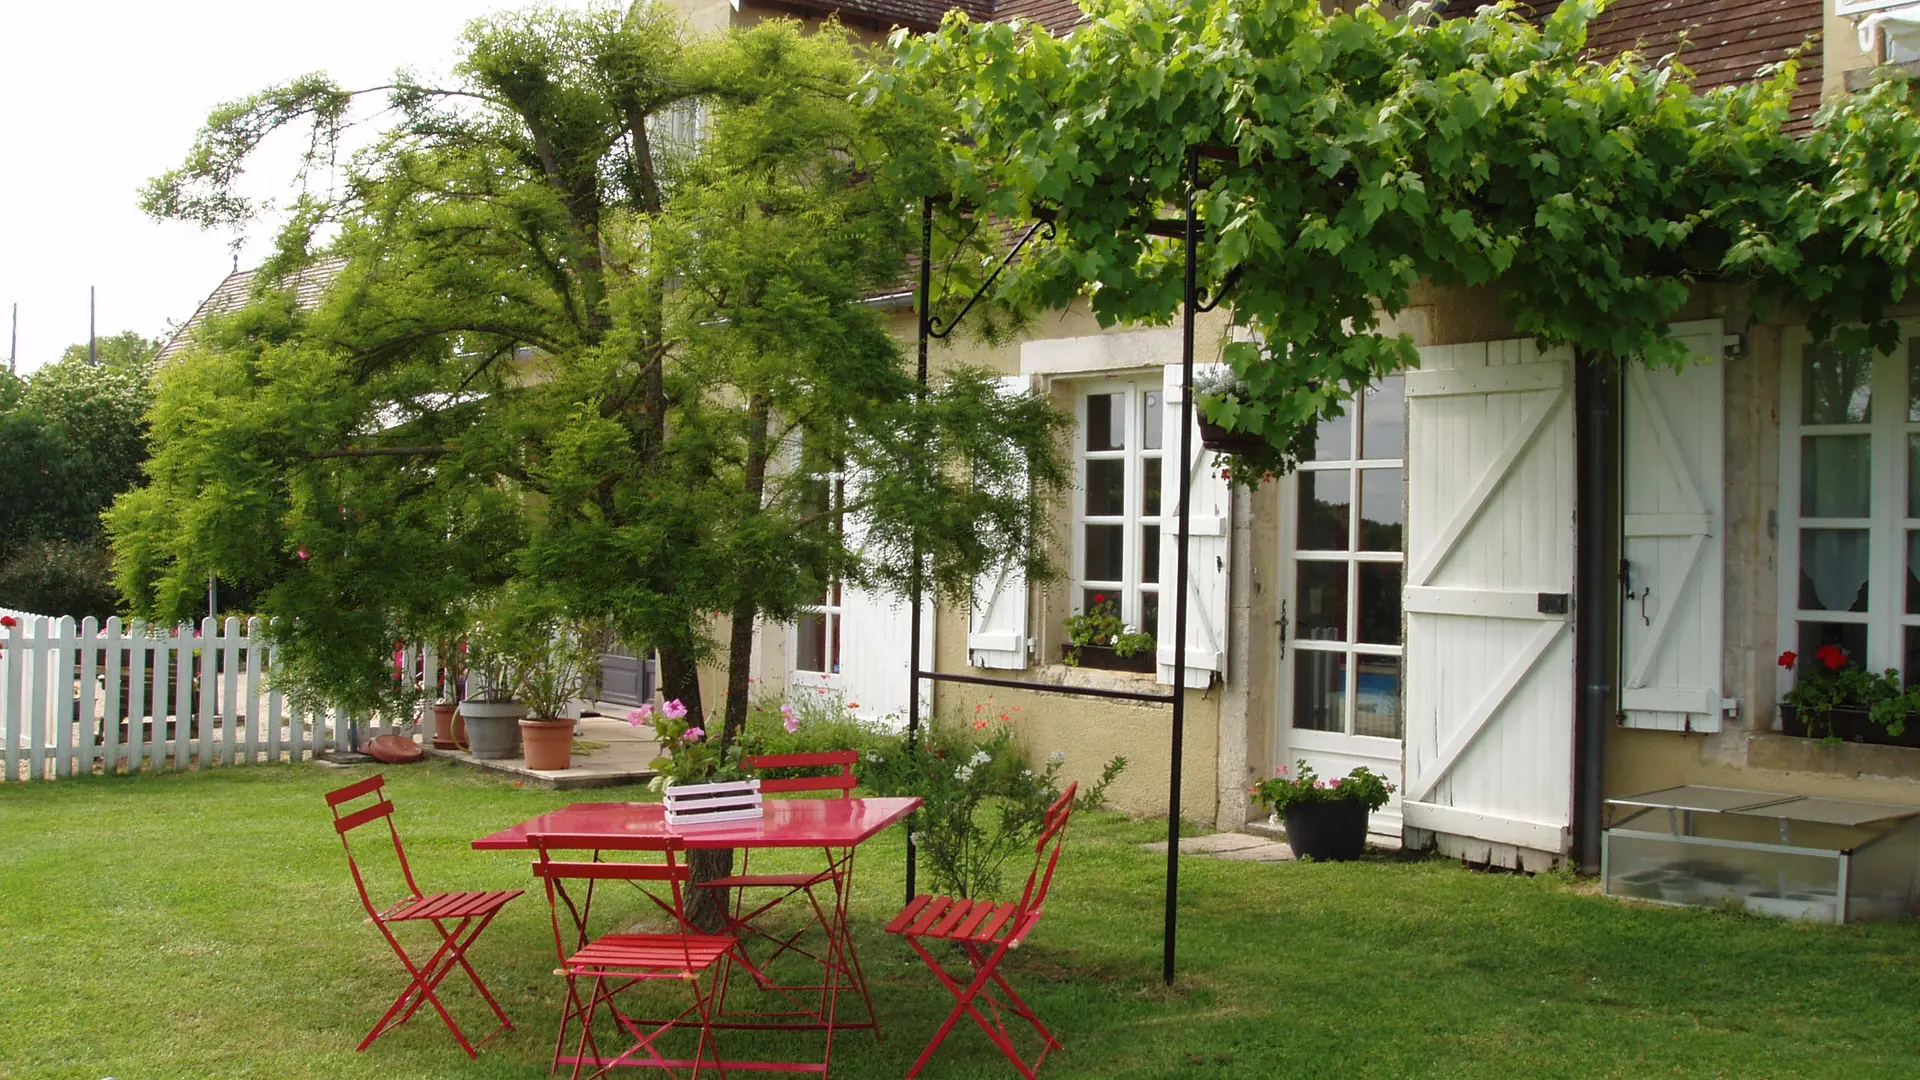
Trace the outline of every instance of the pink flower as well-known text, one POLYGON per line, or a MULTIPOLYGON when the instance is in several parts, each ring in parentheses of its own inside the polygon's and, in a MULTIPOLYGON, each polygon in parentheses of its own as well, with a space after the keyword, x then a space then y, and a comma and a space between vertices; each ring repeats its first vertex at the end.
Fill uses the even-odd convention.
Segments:
POLYGON ((309 551, 302 545, 297 550, 296 555, 301 561, 305 561, 311 558, 309 551))
POLYGON ((705 733, 702 728, 694 727, 686 730, 683 736, 683 741, 688 744, 696 743, 700 741, 705 737, 705 733))
POLYGON ((790 734, 797 732, 799 725, 795 712, 790 704, 781 704, 780 711, 783 717, 783 727, 790 734))
POLYGON ((1288 768, 1284 766, 1280 766, 1275 768, 1275 776, 1284 776, 1288 775, 1288 768))
POLYGON ((639 726, 649 721, 653 711, 652 704, 646 704, 628 712, 626 718, 630 725, 639 726))
POLYGON ((678 698, 665 703, 661 710, 661 715, 670 720, 677 720, 684 719, 688 714, 688 709, 678 698))
POLYGON ((1330 787, 1338 787, 1344 778, 1337 777, 1332 779, 1329 784, 1330 787))

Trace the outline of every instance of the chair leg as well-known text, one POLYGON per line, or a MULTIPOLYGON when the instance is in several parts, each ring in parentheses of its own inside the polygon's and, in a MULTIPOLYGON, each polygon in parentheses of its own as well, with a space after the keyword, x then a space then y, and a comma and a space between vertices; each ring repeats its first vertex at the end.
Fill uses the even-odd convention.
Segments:
MULTIPOLYGON (((1063 1046, 1050 1030, 1039 1020, 1032 1010, 1007 982, 996 963, 991 969, 991 980, 1005 996, 1006 1005, 1018 1016, 1027 1021, 1044 1042, 1042 1054, 1035 1064, 1036 1069, 1049 1050, 1065 1050, 1063 1046)), ((976 945, 969 942, 965 946, 975 966, 986 963, 986 959, 976 945)))
MULTIPOLYGON (((971 1017, 984 1033, 1026 1080, 1036 1080, 1034 1068, 1021 1058, 1004 1027, 996 1021, 990 1021, 973 1003, 985 985, 997 977, 997 969, 1009 948, 1003 944, 989 956, 984 956, 970 944, 967 950, 968 958, 975 968, 974 977, 963 987, 925 947, 917 937, 910 936, 906 939, 955 999, 955 1005, 907 1074, 908 1080, 918 1075, 964 1013, 971 1017)), ((1023 1001, 1020 1007, 1023 1015, 1031 1016, 1023 1001)), ((1051 1041, 1050 1032, 1045 1037, 1051 1041)))

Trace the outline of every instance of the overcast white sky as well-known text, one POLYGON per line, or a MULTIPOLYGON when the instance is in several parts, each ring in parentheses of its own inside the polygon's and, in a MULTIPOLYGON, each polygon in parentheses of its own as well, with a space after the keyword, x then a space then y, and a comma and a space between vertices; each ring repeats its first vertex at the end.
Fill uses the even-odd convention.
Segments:
MULTIPOLYGON (((23 374, 88 336, 88 285, 98 288, 98 330, 102 336, 130 329, 155 337, 186 318, 233 266, 228 237, 179 223, 155 223, 136 208, 137 191, 145 180, 180 162, 210 107, 302 73, 324 69, 349 88, 382 84, 397 66, 444 72, 461 29, 471 16, 528 5, 484 0, 329 0, 324 4, 286 5, 247 0, 102 0, 66 3, 0 0, 0 362, 5 362, 11 305, 19 304, 18 365, 23 374)), ((289 194, 291 157, 284 155, 252 172, 256 192, 289 194)), ((254 235, 240 253, 243 266, 261 257, 265 235, 254 235)))

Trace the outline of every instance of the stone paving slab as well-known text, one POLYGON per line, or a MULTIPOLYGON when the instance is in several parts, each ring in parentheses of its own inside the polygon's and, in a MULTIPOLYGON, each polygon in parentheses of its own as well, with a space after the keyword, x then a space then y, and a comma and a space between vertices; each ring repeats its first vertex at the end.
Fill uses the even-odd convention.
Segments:
MULTIPOLYGON (((1180 838, 1180 850, 1183 855, 1210 856, 1233 861, 1273 862, 1291 860, 1293 856, 1289 848, 1284 844, 1253 835, 1235 832, 1220 832, 1200 836, 1180 838)), ((1167 841, 1157 841, 1141 845, 1148 850, 1163 854, 1167 851, 1167 841)))
POLYGON ((540 786, 563 790, 594 788, 644 783, 656 775, 649 764, 661 751, 649 728, 632 726, 622 719, 611 716, 581 717, 575 738, 606 745, 589 753, 573 755, 571 768, 564 770, 533 770, 526 768, 523 758, 478 759, 463 751, 426 748, 428 754, 508 775, 540 786))

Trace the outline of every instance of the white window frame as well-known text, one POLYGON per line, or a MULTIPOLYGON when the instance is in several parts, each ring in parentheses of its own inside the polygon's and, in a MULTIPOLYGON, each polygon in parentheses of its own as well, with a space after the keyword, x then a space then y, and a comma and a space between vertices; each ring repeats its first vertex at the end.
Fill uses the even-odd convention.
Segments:
POLYGON ((1115 592, 1121 599, 1119 614, 1123 623, 1150 634, 1158 628, 1143 621, 1144 596, 1161 594, 1162 582, 1143 582, 1143 529, 1160 530, 1160 506, 1145 507, 1142 486, 1145 459, 1161 461, 1161 486, 1179 480, 1168 472, 1169 453, 1165 403, 1162 399, 1161 446, 1150 450, 1145 448, 1145 403, 1148 393, 1160 398, 1165 391, 1157 368, 1150 377, 1119 376, 1082 383, 1076 388, 1072 544, 1072 593, 1069 609, 1075 614, 1086 614, 1085 599, 1089 591, 1115 592), (1124 449, 1091 451, 1087 447, 1087 422, 1090 399, 1115 394, 1127 395, 1124 449), (1124 460, 1123 515, 1086 515, 1087 468, 1089 460, 1124 460), (1120 525, 1122 529, 1122 580, 1089 579, 1086 568, 1085 525, 1120 525))
MULTIPOLYGON (((1400 590, 1403 597, 1406 586, 1405 527, 1406 439, 1404 382, 1402 387, 1401 458, 1360 458, 1366 395, 1359 395, 1360 410, 1349 410, 1349 440, 1346 458, 1299 462, 1295 473, 1292 504, 1281 509, 1290 519, 1290 556, 1283 564, 1295 580, 1287 583, 1287 594, 1292 597, 1291 622, 1299 626, 1298 567, 1300 563, 1345 563, 1347 571, 1345 624, 1349 640, 1315 639, 1289 633, 1288 651, 1322 652, 1346 655, 1342 726, 1337 732, 1294 727, 1286 737, 1304 745, 1316 736, 1333 735, 1383 739, 1397 744, 1401 740, 1355 732, 1360 658, 1364 656, 1392 657, 1401 661, 1397 699, 1403 739, 1405 727, 1405 615, 1403 602, 1399 645, 1358 642, 1360 593, 1359 576, 1363 563, 1400 565, 1400 590), (1317 472, 1345 472, 1350 478, 1347 548, 1343 550, 1310 549, 1298 547, 1298 502, 1301 489, 1311 484, 1317 472), (1399 470, 1402 525, 1401 547, 1396 551, 1359 549, 1362 515, 1360 475, 1367 471, 1392 468, 1399 470)), ((1292 709, 1297 666, 1287 672, 1288 716, 1292 709)), ((1292 656, 1283 662, 1294 665, 1292 656)))
MULTIPOLYGON (((1851 623, 1867 627, 1867 656, 1859 659, 1871 670, 1900 669, 1906 679, 1920 681, 1920 672, 1905 673, 1904 638, 1907 627, 1920 627, 1920 614, 1906 614, 1906 533, 1920 530, 1920 517, 1907 516, 1908 437, 1920 435, 1920 421, 1909 420, 1909 365, 1920 323, 1902 319, 1900 346, 1891 354, 1875 354, 1870 421, 1860 424, 1802 425, 1803 352, 1813 339, 1804 327, 1792 328, 1782 335, 1780 434, 1780 469, 1777 543, 1779 575, 1777 642, 1780 650, 1799 650, 1799 622, 1851 623), (1867 434, 1870 438, 1870 460, 1874 469, 1869 518, 1814 518, 1815 527, 1865 528, 1869 536, 1867 613, 1800 609, 1801 437, 1810 434, 1867 434)), ((1778 689, 1783 694, 1793 683, 1793 673, 1776 668, 1778 689)))
MULTIPOLYGON (((798 606, 799 615, 819 615, 825 619, 825 635, 823 649, 824 670, 801 667, 800 647, 802 618, 796 618, 789 624, 790 667, 793 672, 833 680, 839 677, 845 665, 846 643, 842 638, 842 624, 845 600, 844 582, 835 581, 827 584, 822 603, 798 606), (836 652, 840 658, 836 664, 836 652)), ((844 508, 846 504, 846 474, 842 472, 828 473, 822 478, 828 486, 829 497, 842 514, 835 526, 839 530, 845 527, 844 508)))

